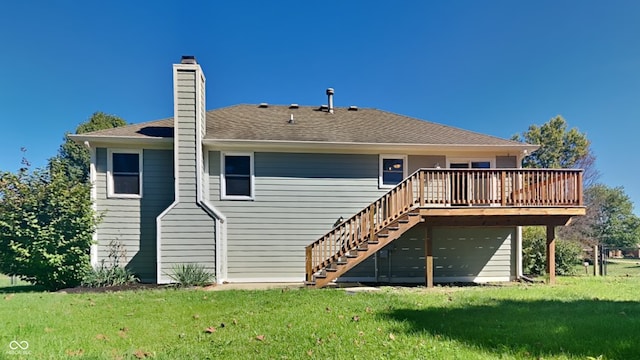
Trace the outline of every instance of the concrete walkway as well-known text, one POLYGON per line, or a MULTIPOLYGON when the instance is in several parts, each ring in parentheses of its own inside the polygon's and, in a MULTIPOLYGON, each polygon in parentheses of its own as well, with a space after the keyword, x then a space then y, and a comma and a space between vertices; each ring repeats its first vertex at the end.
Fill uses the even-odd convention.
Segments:
POLYGON ((212 291, 235 290, 264 290, 273 289, 296 288, 301 288, 305 285, 299 281, 294 283, 231 283, 217 284, 209 286, 204 288, 204 290, 212 291))
MULTIPOLYGON (((204 290, 211 291, 238 290, 257 290, 280 289, 296 289, 303 288, 304 284, 300 282, 295 282, 293 283, 228 283, 212 285, 204 288, 204 290)), ((378 291, 381 289, 375 287, 365 286, 358 284, 346 283, 342 283, 337 286, 330 286, 329 288, 344 290, 348 292, 355 292, 378 291)))

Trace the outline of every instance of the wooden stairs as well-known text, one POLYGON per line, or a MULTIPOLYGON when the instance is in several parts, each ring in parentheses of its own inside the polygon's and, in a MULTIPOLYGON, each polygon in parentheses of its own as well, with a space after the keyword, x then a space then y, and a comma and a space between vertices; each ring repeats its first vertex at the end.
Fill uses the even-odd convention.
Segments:
POLYGON ((367 239, 351 249, 345 250, 343 255, 332 258, 324 268, 314 273, 312 279, 305 284, 317 287, 323 287, 335 280, 360 263, 390 243, 399 238, 407 231, 420 222, 419 212, 408 212, 383 228, 371 238, 367 237, 367 239))
POLYGON ((419 188, 421 173, 417 172, 403 181, 379 199, 349 219, 337 225, 328 233, 321 238, 306 247, 306 282, 307 286, 323 287, 332 282, 357 265, 393 241, 399 238, 407 231, 419 223, 421 218, 418 208, 420 204, 419 197, 420 192, 419 188))

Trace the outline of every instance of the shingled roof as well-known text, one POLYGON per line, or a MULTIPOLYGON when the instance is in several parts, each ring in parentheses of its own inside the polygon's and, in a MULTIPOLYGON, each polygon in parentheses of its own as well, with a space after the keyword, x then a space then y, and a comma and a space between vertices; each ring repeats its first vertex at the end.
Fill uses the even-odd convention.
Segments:
MULTIPOLYGON (((295 142, 318 142, 386 144, 463 145, 480 145, 515 146, 524 144, 491 136, 371 108, 350 109, 346 108, 334 108, 334 114, 318 107, 302 106, 297 107, 274 105, 263 106, 257 105, 237 105, 208 111, 206 115, 207 127, 206 140, 290 141, 295 142)), ((103 138, 173 138, 173 118, 160 120, 82 134, 82 137, 103 138)))

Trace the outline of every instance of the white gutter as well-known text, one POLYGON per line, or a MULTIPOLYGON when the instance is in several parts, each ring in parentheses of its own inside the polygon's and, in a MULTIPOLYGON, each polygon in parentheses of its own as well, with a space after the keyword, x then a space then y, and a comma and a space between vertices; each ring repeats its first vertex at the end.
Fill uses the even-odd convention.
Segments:
POLYGON ((444 151, 448 152, 489 151, 512 151, 519 154, 526 151, 530 153, 538 149, 539 145, 522 144, 496 145, 490 144, 486 145, 468 144, 424 144, 402 143, 364 143, 342 142, 312 141, 265 140, 247 140, 225 139, 204 139, 203 144, 211 149, 248 148, 257 148, 287 150, 289 149, 294 150, 303 148, 309 150, 352 150, 393 151, 436 151, 440 152, 444 151))

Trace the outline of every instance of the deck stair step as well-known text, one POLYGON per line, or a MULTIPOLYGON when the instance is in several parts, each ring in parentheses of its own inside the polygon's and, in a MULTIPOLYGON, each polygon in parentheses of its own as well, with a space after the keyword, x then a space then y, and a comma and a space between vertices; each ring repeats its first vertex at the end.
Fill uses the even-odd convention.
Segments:
POLYGON ((405 232, 421 222, 421 217, 416 213, 409 212, 402 215, 377 231, 372 240, 367 240, 357 244, 350 243, 348 248, 343 248, 347 251, 335 260, 333 260, 326 266, 313 276, 310 286, 319 287, 323 287, 329 285, 342 275, 355 266, 393 241, 401 237, 405 232))

